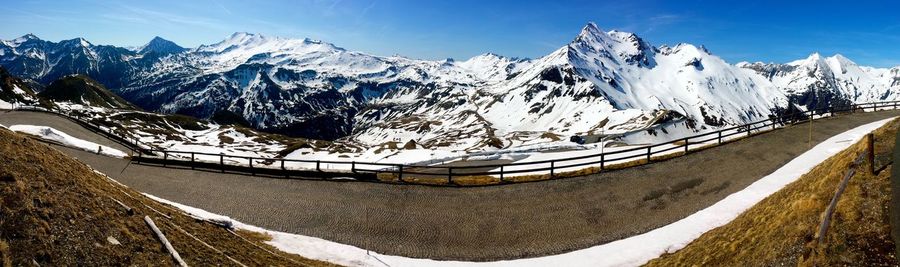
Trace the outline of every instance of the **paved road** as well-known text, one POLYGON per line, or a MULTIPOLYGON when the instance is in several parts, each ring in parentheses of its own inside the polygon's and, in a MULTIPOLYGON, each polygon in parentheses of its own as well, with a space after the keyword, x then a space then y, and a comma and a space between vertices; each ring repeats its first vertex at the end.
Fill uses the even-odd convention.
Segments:
MULTIPOLYGON (((555 254, 601 244, 648 231, 675 221, 706 207, 773 171, 809 148, 807 125, 798 125, 659 163, 583 177, 490 187, 454 188, 350 182, 338 182, 277 179, 135 165, 126 166, 127 161, 111 159, 72 149, 60 149, 133 188, 171 200, 226 215, 247 223, 271 229, 313 236, 370 249, 382 253, 424 258, 467 260, 495 260, 555 254)), ((900 111, 860 113, 815 121, 813 142, 819 142, 841 132, 869 122, 900 115, 900 111)))
POLYGON ((49 126, 66 133, 74 137, 84 140, 108 146, 122 151, 127 153, 131 149, 87 129, 80 125, 63 117, 51 114, 38 112, 14 111, 0 111, 0 124, 7 126, 20 124, 25 125, 36 125, 49 126))

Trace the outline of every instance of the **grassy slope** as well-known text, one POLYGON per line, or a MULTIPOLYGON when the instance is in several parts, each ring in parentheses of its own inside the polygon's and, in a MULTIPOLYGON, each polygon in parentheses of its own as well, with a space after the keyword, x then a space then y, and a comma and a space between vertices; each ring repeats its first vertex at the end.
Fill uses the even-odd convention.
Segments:
POLYGON ((247 266, 273 265, 277 266, 296 265, 326 266, 331 264, 311 260, 280 252, 262 243, 258 235, 246 234, 239 235, 209 223, 195 220, 174 209, 151 200, 134 191, 92 171, 89 167, 51 148, 25 137, 0 128, 0 181, 0 266, 22 266, 37 263, 43 266, 94 266, 127 265, 159 266, 172 265, 173 261, 141 218, 148 214, 189 265, 207 266, 212 265, 236 266, 226 255, 247 266), (113 199, 119 200, 134 209, 134 215, 129 215, 113 199), (215 248, 210 248, 177 229, 180 228, 215 248), (122 244, 115 245, 108 241, 109 236, 122 244), (171 219, 161 216, 157 211, 170 215, 171 219))
MULTIPOLYGON (((706 233, 683 249, 649 262, 649 266, 735 266, 810 265, 824 266, 847 265, 870 266, 895 266, 900 264, 892 255, 894 244, 890 237, 889 213, 890 189, 890 166, 876 177, 867 173, 865 163, 859 167, 839 202, 824 243, 814 250, 810 243, 814 236, 824 211, 851 162, 866 147, 863 140, 822 163, 793 183, 765 199, 742 214, 730 223, 706 233)), ((883 155, 890 155, 894 145, 894 138, 900 124, 899 120, 895 120, 875 132, 876 138, 876 152, 883 161, 889 160, 883 155)))

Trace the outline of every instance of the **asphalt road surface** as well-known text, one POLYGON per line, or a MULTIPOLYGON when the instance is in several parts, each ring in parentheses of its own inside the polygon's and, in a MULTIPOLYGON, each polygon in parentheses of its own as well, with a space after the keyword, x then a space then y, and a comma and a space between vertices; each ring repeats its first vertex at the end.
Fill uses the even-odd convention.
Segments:
MULTIPOLYGON (((809 125, 805 124, 778 130, 662 162, 582 177, 500 186, 459 188, 335 181, 292 180, 136 165, 78 150, 63 148, 58 149, 136 189, 163 198, 228 216, 246 223, 270 229, 316 237, 369 249, 380 253, 422 258, 482 261, 551 255, 589 247, 646 232, 681 219, 722 199, 775 170, 811 147, 807 142, 809 125)), ((814 121, 813 144, 863 124, 900 115, 900 111, 883 111, 872 113, 858 113, 814 121)), ((25 120, 32 124, 46 123, 73 135, 92 134, 64 127, 67 121, 52 120, 53 115, 38 113, 8 115, 0 112, 0 124, 25 120)))

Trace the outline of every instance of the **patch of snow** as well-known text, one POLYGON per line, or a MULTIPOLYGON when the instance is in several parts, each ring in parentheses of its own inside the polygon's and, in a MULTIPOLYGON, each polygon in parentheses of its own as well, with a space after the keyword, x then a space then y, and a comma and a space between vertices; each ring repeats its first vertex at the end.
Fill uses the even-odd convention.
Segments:
POLYGON ((2 100, 0 100, 0 109, 13 109, 13 104, 8 102, 6 102, 2 100))
POLYGON ((18 132, 34 135, 44 139, 59 142, 66 145, 75 147, 92 152, 98 152, 98 147, 102 154, 113 157, 124 158, 128 154, 116 149, 73 137, 63 132, 47 126, 25 125, 12 125, 8 129, 18 132))

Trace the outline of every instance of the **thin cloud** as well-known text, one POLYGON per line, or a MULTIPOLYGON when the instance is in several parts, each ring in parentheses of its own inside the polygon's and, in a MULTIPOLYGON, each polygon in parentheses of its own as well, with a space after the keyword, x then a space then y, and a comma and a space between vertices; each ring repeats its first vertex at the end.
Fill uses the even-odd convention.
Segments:
POLYGON ((154 22, 161 22, 173 25, 195 26, 219 30, 228 30, 228 27, 220 20, 202 17, 190 17, 164 12, 124 5, 119 7, 130 13, 130 15, 154 22))
POLYGON ((228 15, 232 15, 232 11, 225 6, 219 2, 214 2, 216 6, 218 6, 224 13, 228 15))

